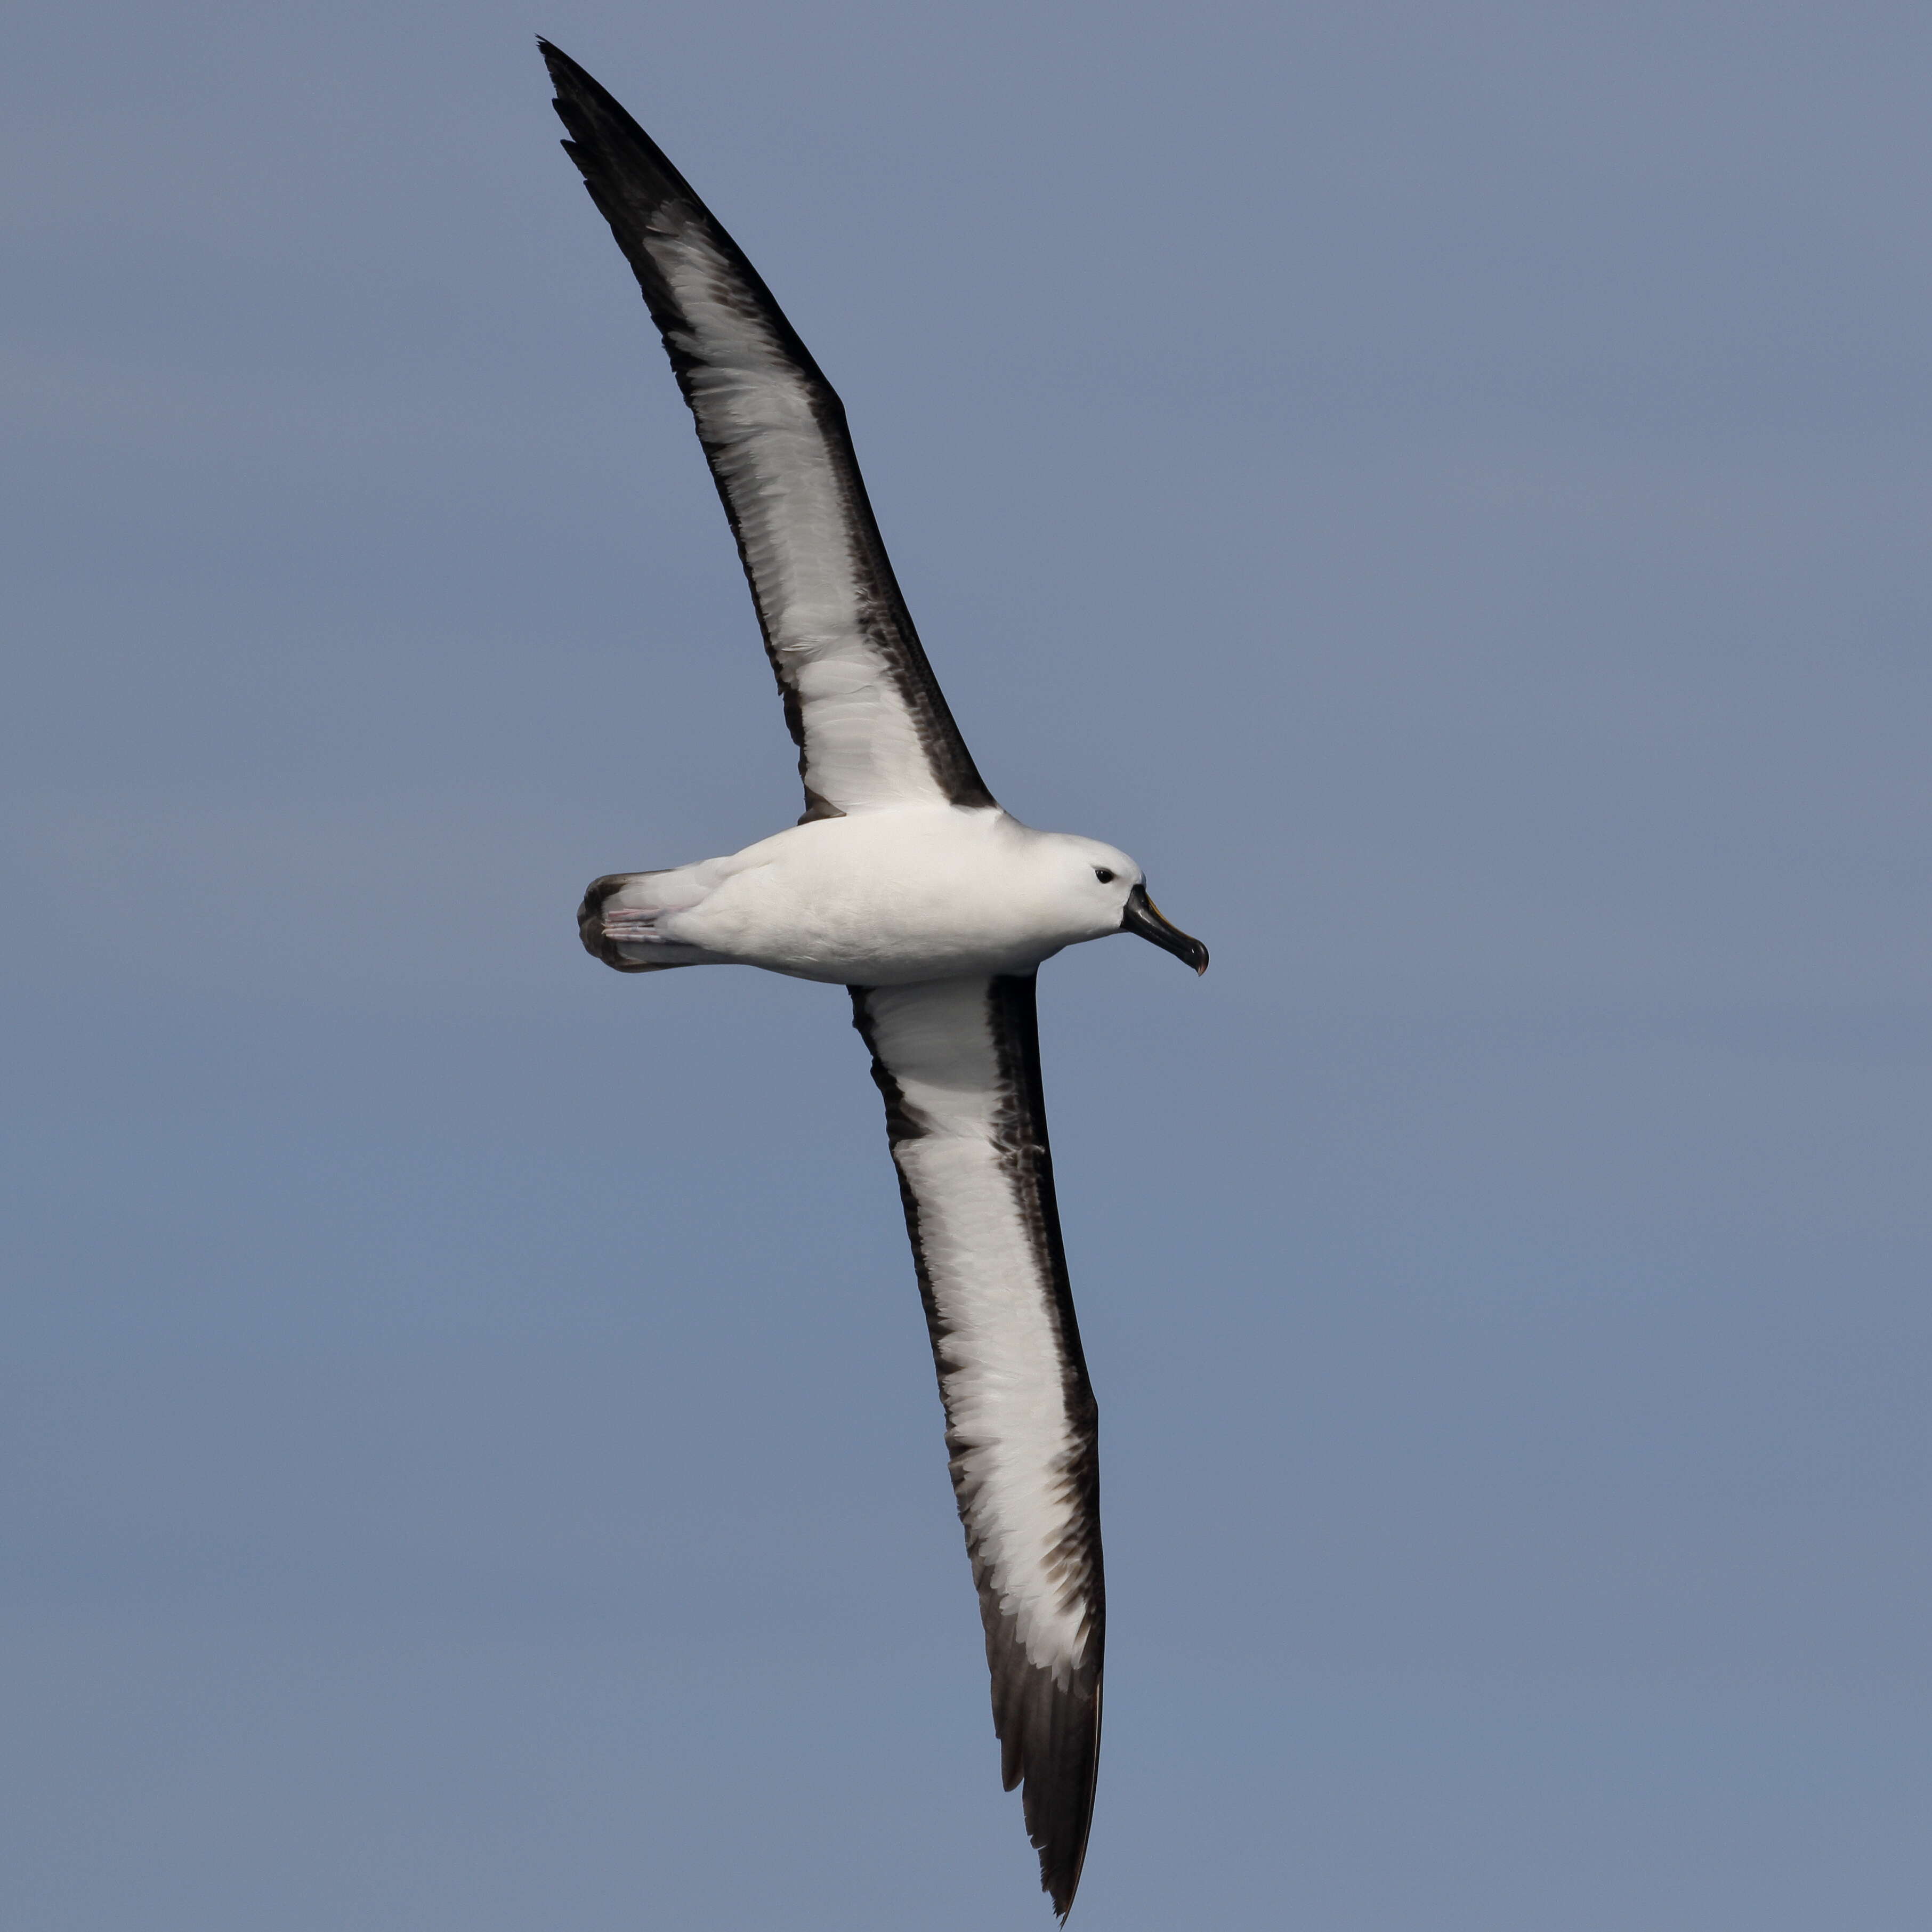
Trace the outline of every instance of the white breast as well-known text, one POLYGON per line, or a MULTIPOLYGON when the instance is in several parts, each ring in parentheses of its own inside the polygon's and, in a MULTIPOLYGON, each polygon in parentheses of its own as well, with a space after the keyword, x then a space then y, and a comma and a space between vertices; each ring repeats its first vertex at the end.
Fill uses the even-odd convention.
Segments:
POLYGON ((790 829, 720 862, 721 881, 700 902, 664 922, 667 936, 737 962, 800 976, 843 984, 896 985, 968 974, 1024 972, 1088 932, 1055 897, 1053 869, 1040 850, 1042 837, 996 809, 937 808, 826 819, 790 829))

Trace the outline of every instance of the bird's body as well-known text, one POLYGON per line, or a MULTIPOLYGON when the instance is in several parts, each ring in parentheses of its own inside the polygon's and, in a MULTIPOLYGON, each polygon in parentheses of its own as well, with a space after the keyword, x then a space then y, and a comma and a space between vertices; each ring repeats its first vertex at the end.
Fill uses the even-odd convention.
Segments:
POLYGON ((1028 827, 1000 808, 977 771, 924 654, 874 520, 837 397, 748 261, 648 136, 583 69, 544 43, 572 157, 636 275, 693 417, 742 561, 798 756, 806 809, 800 823, 728 856, 596 880, 578 908, 579 934, 594 956, 626 973, 733 963, 847 986, 882 1097, 946 1418, 951 1472, 981 1607, 1004 1784, 1019 1786, 1045 1888, 1064 1917, 1078 1886, 1091 1818, 1100 1743, 1105 1603, 1099 1520, 1097 1423, 1060 1238, 1040 1076, 1034 971, 1067 946, 1121 932, 1138 934, 1204 971, 1208 952, 1158 913, 1137 864, 1110 844, 1028 827))
POLYGON ((1026 973, 1069 945, 1116 932, 1138 872, 1126 855, 1097 842, 1034 830, 999 809, 929 806, 817 820, 790 827, 730 856, 662 871, 615 876, 593 889, 604 939, 631 968, 732 962, 839 985, 899 986, 941 979, 1026 973))

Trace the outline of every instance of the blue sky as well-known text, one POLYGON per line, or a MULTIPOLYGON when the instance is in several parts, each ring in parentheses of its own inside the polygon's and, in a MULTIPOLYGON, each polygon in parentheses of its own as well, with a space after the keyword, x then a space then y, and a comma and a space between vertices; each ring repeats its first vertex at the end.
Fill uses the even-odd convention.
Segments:
POLYGON ((727 971, 623 980, 578 950, 570 912, 592 874, 728 850, 795 815, 794 766, 722 517, 633 284, 555 142, 534 34, 551 36, 633 107, 748 249, 844 397, 898 572, 982 771, 1020 817, 1121 843, 1216 964, 1199 985, 1150 947, 1090 946, 1046 969, 1041 1012, 1064 1216, 1102 1420, 1112 1620, 1107 1750, 1078 1924, 1488 1932, 1918 1928, 1926 1896, 1932 886, 1932 25, 1909 7, 614 7, 80 4, 10 28, 0 173, 9 698, 0 726, 8 1152, 0 1208, 0 1905, 22 1932, 1045 1925, 1015 1802, 999 1792, 976 1622, 878 1104, 839 993, 727 971))

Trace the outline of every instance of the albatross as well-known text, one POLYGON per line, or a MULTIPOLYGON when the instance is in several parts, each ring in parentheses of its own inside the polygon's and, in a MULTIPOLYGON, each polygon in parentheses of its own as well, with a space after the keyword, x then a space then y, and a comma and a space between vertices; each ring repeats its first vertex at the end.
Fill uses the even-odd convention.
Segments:
POLYGON ((1074 1900, 1090 1826, 1100 1736, 1105 1618, 1094 1401, 1078 1330, 1059 1223, 1042 1096, 1035 1000, 1036 969, 1069 946, 1118 933, 1137 934, 1204 973, 1208 952, 1160 914, 1133 859, 1105 842, 1028 827, 999 806, 979 773, 928 664, 883 545, 836 394, 748 260, 656 145, 603 86, 550 43, 542 40, 570 157, 633 270, 693 418, 742 560, 799 760, 806 808, 798 823, 730 856, 593 880, 578 912, 581 942, 602 963, 627 974, 731 963, 846 986, 880 1093, 936 1365, 952 1482, 981 1610, 1004 1787, 1023 1786, 1023 1816, 1052 1906, 1063 1922, 1074 1900))

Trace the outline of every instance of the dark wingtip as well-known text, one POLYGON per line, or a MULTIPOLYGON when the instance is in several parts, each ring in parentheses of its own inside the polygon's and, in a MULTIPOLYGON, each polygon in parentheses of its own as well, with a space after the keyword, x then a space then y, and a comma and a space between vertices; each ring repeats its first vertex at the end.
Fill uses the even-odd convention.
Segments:
POLYGON ((1058 1922, 1064 1925, 1072 1908, 1084 1862, 1084 1842, 1068 1868, 1064 1864, 1050 1867, 1048 1852, 1041 1852, 1042 1889, 1048 1894, 1058 1922))
POLYGON ((537 43, 550 78, 560 98, 572 97, 587 100, 628 124, 632 117, 602 84, 583 67, 554 44, 539 36, 537 43))
POLYGON ((583 133, 568 110, 574 107, 580 116, 586 107, 608 117, 621 128, 635 127, 629 114, 603 86, 580 65, 553 44, 539 37, 537 41, 555 92, 554 106, 571 131, 583 139, 583 133))
POLYGON ((592 200, 602 211, 652 301, 658 278, 635 232, 639 210, 627 205, 640 199, 650 208, 674 198, 687 203, 694 215, 708 222, 711 219, 698 197, 643 128, 608 90, 554 44, 538 36, 538 43, 554 89, 554 108, 570 137, 561 144, 584 177, 592 200))
POLYGON ((1046 1844, 1035 1844, 1040 1856, 1042 1890, 1048 1894, 1054 1914, 1064 1925, 1072 1907, 1084 1867, 1091 1813, 1090 1796, 1084 1816, 1077 1820, 1070 1832, 1055 1833, 1046 1844))
POLYGON ((1100 1618, 1105 1612, 1097 1602, 1094 1646, 1085 1665, 1065 1684, 989 1640, 989 1663, 993 1664, 995 1727, 1002 1744, 1002 1781, 1008 1790, 1021 1786, 1028 1838, 1038 1855, 1041 1886, 1063 1923, 1072 1907, 1083 1868, 1094 1810, 1101 1730, 1100 1618))

